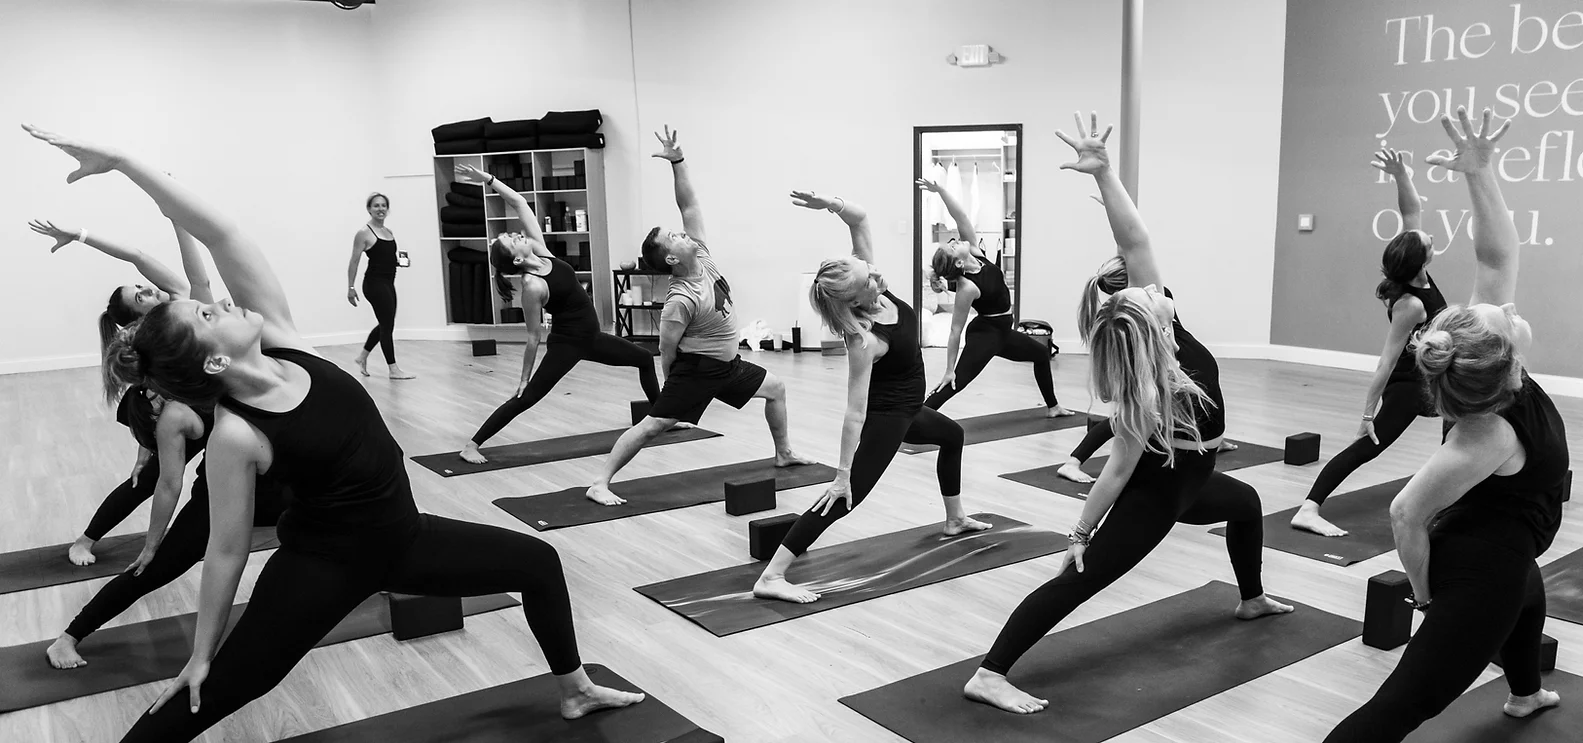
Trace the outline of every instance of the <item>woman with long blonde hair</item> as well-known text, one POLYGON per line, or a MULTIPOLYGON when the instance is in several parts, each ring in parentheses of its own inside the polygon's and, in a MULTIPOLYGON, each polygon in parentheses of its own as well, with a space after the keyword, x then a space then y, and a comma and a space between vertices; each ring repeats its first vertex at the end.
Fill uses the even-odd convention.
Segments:
POLYGON ((838 197, 817 197, 814 192, 791 192, 796 206, 833 212, 851 229, 852 256, 823 261, 810 290, 808 299, 827 327, 844 338, 849 368, 847 406, 842 428, 839 467, 835 481, 806 513, 797 520, 754 586, 754 596, 800 603, 817 601, 819 594, 786 581, 786 571, 830 525, 861 503, 873 489, 903 442, 938 445, 937 475, 946 512, 943 532, 949 536, 989 529, 990 525, 967 517, 960 501, 961 459, 965 436, 960 425, 937 411, 923 406, 925 380, 917 313, 889 291, 884 277, 872 264, 872 242, 865 209, 838 197))
POLYGON ((1548 395, 1524 370, 1523 355, 1533 342, 1532 328, 1515 310, 1520 238, 1502 195, 1494 165, 1496 146, 1510 122, 1494 126, 1487 108, 1476 131, 1464 108, 1458 111, 1460 130, 1445 116, 1441 122, 1455 145, 1452 157, 1432 155, 1425 162, 1464 174, 1471 198, 1476 276, 1469 304, 1444 308, 1418 337, 1415 358, 1429 402, 1440 416, 1453 424, 1439 448, 1393 500, 1390 510, 1396 545, 1413 592, 1408 601, 1426 615, 1395 668, 1370 701, 1341 722, 1325 740, 1329 743, 1399 742, 1457 699, 1498 655, 1510 690, 1503 712, 1518 719, 1560 702, 1559 694, 1541 687, 1541 642, 1546 613, 1545 590, 1536 559, 1549 548, 1560 526, 1569 455, 1563 421, 1548 395))
POLYGON ((1110 130, 1098 131, 1096 115, 1086 128, 1079 115, 1077 139, 1057 133, 1079 155, 1077 161, 1061 166, 1096 177, 1120 255, 1126 264, 1128 286, 1079 316, 1079 332, 1091 349, 1090 383, 1095 396, 1113 404, 1114 450, 1092 490, 1069 539, 1060 574, 1031 593, 1011 615, 983 662, 963 690, 967 698, 1018 714, 1038 713, 1050 704, 1013 686, 1006 675, 1019 658, 1068 614, 1137 565, 1178 523, 1205 524, 1228 521, 1227 546, 1242 599, 1233 614, 1240 620, 1292 611, 1262 593, 1262 511, 1256 490, 1213 469, 1225 419, 1217 364, 1210 352, 1176 323, 1174 301, 1156 289, 1162 280, 1144 223, 1110 163, 1105 144, 1110 130))

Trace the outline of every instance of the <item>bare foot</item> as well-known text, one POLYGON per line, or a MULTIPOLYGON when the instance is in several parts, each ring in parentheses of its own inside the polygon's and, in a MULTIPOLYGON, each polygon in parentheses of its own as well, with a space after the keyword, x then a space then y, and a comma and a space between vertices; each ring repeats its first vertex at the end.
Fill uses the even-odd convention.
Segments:
POLYGON ((1039 699, 1013 686, 1004 676, 979 668, 964 687, 963 694, 967 699, 993 706, 1005 711, 1020 714, 1031 714, 1044 710, 1049 704, 1047 700, 1039 699))
POLYGON ((1229 440, 1223 440, 1218 449, 1219 452, 1232 452, 1236 451, 1241 447, 1237 444, 1229 440))
POLYGON ((1065 417, 1075 415, 1076 413, 1059 405, 1047 409, 1045 418, 1050 418, 1065 417))
POLYGON ((969 517, 965 516, 957 519, 949 518, 944 522, 943 533, 947 536, 954 536, 965 533, 984 531, 992 528, 991 524, 979 521, 969 517))
POLYGON ((761 576, 755 583, 753 590, 754 597, 779 600, 802 604, 814 602, 820 597, 818 594, 791 584, 782 577, 761 576))
POLYGON ((1243 620, 1250 620, 1269 615, 1289 613, 1294 611, 1294 607, 1280 603, 1263 594, 1257 597, 1240 603, 1234 613, 1237 618, 1243 620))
POLYGON ((1305 500, 1294 515, 1290 523, 1293 528, 1308 531, 1325 537, 1338 537, 1347 536, 1348 532, 1329 522, 1320 516, 1318 504, 1313 501, 1305 500))
POLYGON ((92 549, 96 541, 85 536, 79 536, 69 548, 68 557, 73 564, 80 566, 92 565, 96 560, 96 556, 92 553, 92 549))
POLYGON ((397 365, 392 364, 389 368, 389 378, 393 380, 407 380, 417 378, 417 375, 403 370, 397 365))
POLYGON ((623 504, 627 501, 618 496, 611 491, 607 485, 592 485, 585 493, 586 497, 602 505, 611 506, 623 504))
POLYGON ((679 430, 696 429, 698 425, 691 423, 679 420, 671 426, 669 430, 679 430))
POLYGON ((577 719, 600 710, 625 707, 642 702, 646 698, 645 694, 622 691, 595 685, 591 685, 561 699, 560 707, 561 716, 566 720, 577 719))
POLYGON ((786 467, 816 464, 815 460, 804 458, 789 450, 782 452, 777 452, 775 464, 776 467, 786 467))
POLYGON ((1519 718, 1526 717, 1542 709, 1559 705, 1561 698, 1556 692, 1550 690, 1542 689, 1532 695, 1521 697, 1508 694, 1508 699, 1503 708, 1504 713, 1509 716, 1519 718))
POLYGON ((1068 462, 1061 465, 1057 470, 1056 475, 1061 478, 1077 483, 1084 484, 1090 484, 1096 482, 1095 478, 1082 471, 1078 464, 1068 462))
POLYGON ((63 633, 46 651, 49 662, 55 669, 71 669, 86 666, 88 662, 80 656, 77 650, 77 641, 71 635, 63 633))
POLYGON ((480 452, 478 444, 469 441, 465 447, 459 453, 460 457, 467 462, 480 465, 488 462, 487 458, 480 452))
POLYGON ((361 375, 365 377, 371 376, 367 368, 368 356, 366 352, 358 356, 355 362, 361 375))

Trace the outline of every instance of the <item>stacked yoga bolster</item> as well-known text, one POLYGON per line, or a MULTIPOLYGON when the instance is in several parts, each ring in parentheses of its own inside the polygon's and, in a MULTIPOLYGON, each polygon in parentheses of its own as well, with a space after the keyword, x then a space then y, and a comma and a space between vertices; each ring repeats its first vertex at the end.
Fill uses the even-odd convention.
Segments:
POLYGON ((452 318, 460 322, 485 323, 490 322, 490 301, 488 292, 491 291, 485 253, 467 248, 455 248, 447 253, 450 263, 448 280, 450 291, 450 306, 452 318))
POLYGON ((431 130, 435 147, 435 155, 454 155, 480 153, 486 150, 486 127, 491 121, 487 118, 455 122, 442 125, 431 130))

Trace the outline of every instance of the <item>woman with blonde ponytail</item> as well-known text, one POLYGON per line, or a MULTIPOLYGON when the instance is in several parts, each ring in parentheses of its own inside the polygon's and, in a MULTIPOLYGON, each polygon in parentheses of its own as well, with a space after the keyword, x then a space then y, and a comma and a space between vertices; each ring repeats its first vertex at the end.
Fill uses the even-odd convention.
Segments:
POLYGON ((872 240, 864 208, 839 197, 817 197, 814 192, 791 192, 795 206, 835 213, 851 230, 852 256, 823 261, 809 292, 809 300, 827 327, 843 336, 849 366, 847 406, 840 439, 840 459, 836 478, 818 501, 794 523, 754 587, 754 596, 798 603, 817 601, 819 593, 786 581, 786 572, 828 527, 861 503, 874 488, 903 442, 939 445, 937 473, 946 514, 943 530, 947 537, 990 529, 990 525, 967 517, 960 498, 961 460, 964 442, 963 429, 954 421, 923 404, 925 383, 918 317, 913 308, 889 292, 883 275, 872 265, 872 240))
MULTIPOLYGON (((1059 575, 1034 591, 1015 609, 963 693, 967 698, 1018 714, 1038 713, 1050 705, 1012 685, 1006 676, 1024 653, 1076 608, 1129 571, 1153 550, 1177 523, 1206 524, 1227 521, 1227 547, 1242 599, 1231 614, 1245 620, 1293 610, 1265 595, 1261 583, 1262 511, 1256 490, 1214 469, 1217 448, 1222 441, 1225 421, 1218 366, 1211 354, 1176 322, 1174 300, 1157 290, 1162 280, 1144 223, 1110 163, 1105 143, 1111 130, 1098 131, 1096 115, 1086 127, 1079 115, 1077 138, 1056 132, 1079 155, 1077 160, 1061 167, 1095 176, 1126 273, 1127 285, 1094 306, 1093 314, 1079 317, 1079 327, 1091 350, 1091 390, 1102 400, 1113 404, 1114 450, 1085 503, 1082 514, 1072 531, 1059 575)), ((1103 280, 1090 279, 1090 290, 1097 289, 1103 280)))
POLYGON ((1560 526, 1569 455, 1563 421, 1548 395, 1524 370, 1523 354, 1533 341, 1532 329, 1515 309, 1520 240, 1495 170, 1496 146, 1511 122, 1495 124, 1487 108, 1477 128, 1459 108, 1459 128, 1444 116, 1441 123, 1455 146, 1452 156, 1431 155, 1425 162, 1463 174, 1471 197, 1475 272, 1473 295, 1467 305, 1446 307, 1420 334, 1414 354, 1429 406, 1452 425, 1441 446, 1393 500, 1390 511, 1397 550, 1413 592, 1408 602, 1426 614, 1396 667, 1371 700, 1341 722, 1325 740, 1329 743, 1399 742, 1462 695, 1498 654, 1510 692, 1502 712, 1518 719, 1560 702, 1559 694, 1541 687, 1540 655, 1547 603, 1537 558, 1549 548, 1560 526))

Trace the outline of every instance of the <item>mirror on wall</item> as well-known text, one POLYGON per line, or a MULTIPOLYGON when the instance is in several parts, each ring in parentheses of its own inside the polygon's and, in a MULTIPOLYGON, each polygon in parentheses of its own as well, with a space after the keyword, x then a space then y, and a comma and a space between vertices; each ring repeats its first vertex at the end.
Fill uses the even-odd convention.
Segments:
MULTIPOLYGON (((977 254, 999 266, 1012 293, 1012 311, 1020 317, 1020 222, 1021 124, 995 125, 931 126, 915 127, 914 179, 923 178, 939 183, 963 207, 973 224, 977 254)), ((955 297, 955 282, 937 279, 930 265, 939 247, 962 242, 962 237, 941 196, 921 189, 914 189, 914 238, 913 305, 919 312, 923 345, 943 348, 947 343, 955 297)))

